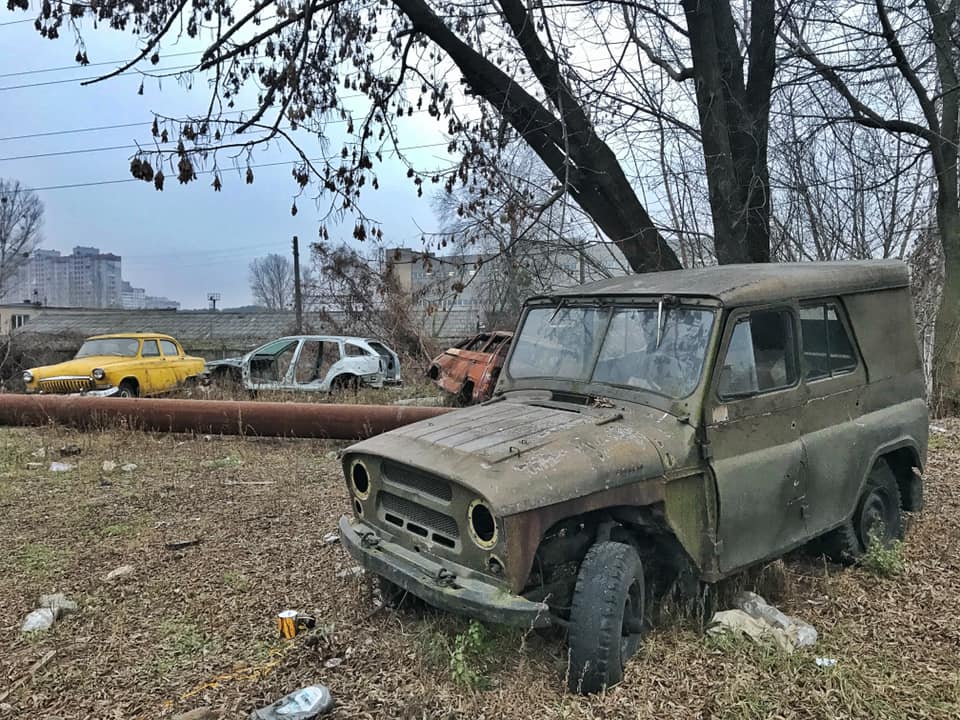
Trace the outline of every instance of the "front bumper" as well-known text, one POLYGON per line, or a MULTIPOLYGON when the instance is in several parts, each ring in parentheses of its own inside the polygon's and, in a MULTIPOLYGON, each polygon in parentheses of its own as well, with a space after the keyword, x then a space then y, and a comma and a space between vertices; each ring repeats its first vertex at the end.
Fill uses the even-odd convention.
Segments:
POLYGON ((375 529, 361 521, 353 521, 347 516, 342 516, 339 523, 341 540, 350 555, 367 570, 388 580, 430 604, 441 609, 489 622, 531 628, 551 626, 552 622, 547 604, 531 601, 508 592, 488 582, 470 576, 470 571, 454 563, 438 561, 385 540, 375 529))
POLYGON ((106 388, 93 390, 88 390, 80 392, 60 393, 53 393, 35 389, 27 388, 26 391, 27 394, 49 395, 57 395, 71 397, 109 397, 115 395, 119 392, 119 387, 111 386, 106 388))

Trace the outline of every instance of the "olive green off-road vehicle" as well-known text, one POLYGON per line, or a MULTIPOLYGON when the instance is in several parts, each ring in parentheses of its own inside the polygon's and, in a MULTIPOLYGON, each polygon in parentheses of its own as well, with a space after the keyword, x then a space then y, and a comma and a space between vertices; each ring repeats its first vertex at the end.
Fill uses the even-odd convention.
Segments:
POLYGON ((810 542, 835 559, 856 558, 874 538, 885 543, 901 535, 901 510, 918 510, 923 500, 920 473, 926 457, 928 421, 906 269, 899 261, 867 261, 718 267, 615 278, 529 300, 494 395, 488 402, 397 429, 351 446, 342 457, 354 514, 339 521, 342 540, 354 559, 380 578, 385 594, 408 592, 435 606, 493 622, 535 627, 558 624, 568 627, 570 689, 589 693, 620 680, 626 660, 637 649, 657 589, 685 576, 710 583, 810 542))

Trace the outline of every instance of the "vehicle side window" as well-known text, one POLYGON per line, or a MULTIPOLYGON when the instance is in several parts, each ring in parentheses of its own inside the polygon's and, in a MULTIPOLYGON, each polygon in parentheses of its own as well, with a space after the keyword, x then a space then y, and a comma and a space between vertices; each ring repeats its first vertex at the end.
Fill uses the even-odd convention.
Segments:
POLYGON ((176 345, 172 342, 167 340, 160 340, 159 343, 164 356, 173 357, 179 356, 179 352, 176 345))
POLYGON ((840 319, 836 307, 832 304, 824 303, 811 306, 801 307, 800 314, 806 380, 816 380, 851 371, 856 368, 857 360, 853 345, 843 323, 840 319))
POLYGON ((287 340, 274 342, 258 350, 256 354, 250 359, 250 373, 254 382, 278 382, 284 380, 298 344, 297 340, 287 340))
POLYGON ((160 357, 160 352, 158 344, 156 340, 144 340, 143 343, 141 355, 143 357, 160 357))
POLYGON ((791 314, 787 310, 756 311, 738 320, 730 339, 719 377, 718 392, 722 398, 744 397, 789 387, 797 381, 796 348, 791 314))
POLYGON ((312 340, 305 340, 298 359, 295 371, 295 382, 302 384, 307 384, 324 380, 332 365, 340 359, 339 342, 327 342, 312 340))
POLYGON ((368 356, 372 354, 365 349, 358 345, 349 342, 344 344, 346 357, 357 357, 368 356))
POLYGON ((323 379, 320 375, 320 369, 322 353, 322 342, 308 340, 303 343, 295 370, 295 381, 300 384, 315 382, 323 379))

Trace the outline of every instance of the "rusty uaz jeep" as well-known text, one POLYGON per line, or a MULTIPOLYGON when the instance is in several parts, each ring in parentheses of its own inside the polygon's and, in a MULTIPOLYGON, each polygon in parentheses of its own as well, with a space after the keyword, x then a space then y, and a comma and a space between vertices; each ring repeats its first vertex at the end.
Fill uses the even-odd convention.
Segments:
POLYGON ((837 559, 858 557, 872 541, 888 542, 901 534, 901 511, 920 508, 928 429, 923 377, 914 330, 906 267, 895 261, 715 267, 617 278, 529 300, 492 400, 356 443, 342 456, 354 514, 339 521, 343 544, 357 561, 381 578, 385 594, 407 592, 435 606, 493 622, 535 627, 557 623, 568 627, 570 688, 587 693, 618 681, 645 628, 654 588, 691 569, 696 580, 709 583, 810 542, 837 559))

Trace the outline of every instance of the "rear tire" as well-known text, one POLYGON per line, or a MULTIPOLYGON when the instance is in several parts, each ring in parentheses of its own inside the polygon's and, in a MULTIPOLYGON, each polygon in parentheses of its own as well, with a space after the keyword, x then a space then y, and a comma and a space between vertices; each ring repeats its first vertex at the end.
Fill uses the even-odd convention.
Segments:
POLYGON ((871 532, 877 531, 881 542, 886 546, 902 536, 901 500, 897 480, 885 459, 880 458, 874 465, 852 517, 820 539, 819 550, 833 561, 851 564, 861 557, 869 544, 871 532))
POLYGON ((861 546, 866 550, 875 535, 877 540, 884 546, 888 546, 903 535, 901 509, 901 500, 898 483, 894 474, 885 460, 880 459, 872 470, 854 518, 854 523, 861 546))
POLYGON ((139 390, 136 384, 128 380, 124 380, 119 384, 118 389, 117 397, 124 398, 135 398, 139 396, 139 390))
POLYGON ((642 561, 634 548, 625 544, 607 541, 595 544, 590 548, 580 566, 572 602, 568 643, 570 656, 568 686, 572 692, 585 694, 597 692, 621 681, 626 661, 639 649, 644 628, 646 594, 642 561))

